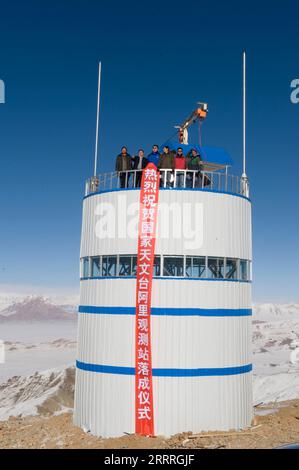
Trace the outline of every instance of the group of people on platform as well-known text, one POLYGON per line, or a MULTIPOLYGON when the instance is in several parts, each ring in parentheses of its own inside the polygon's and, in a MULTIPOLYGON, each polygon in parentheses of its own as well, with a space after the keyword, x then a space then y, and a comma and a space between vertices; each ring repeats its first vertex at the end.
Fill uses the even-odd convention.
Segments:
POLYGON ((121 152, 116 159, 115 171, 119 173, 120 187, 124 188, 128 187, 131 173, 133 169, 135 174, 133 184, 136 188, 141 186, 142 170, 146 167, 148 163, 152 163, 160 170, 171 170, 161 172, 161 186, 172 187, 174 180, 174 169, 176 177, 176 187, 200 187, 202 184, 202 159, 195 147, 185 156, 184 156, 182 147, 178 147, 176 152, 171 150, 166 144, 163 148, 163 152, 160 154, 158 145, 153 145, 151 153, 146 157, 143 149, 139 149, 137 156, 131 156, 128 152, 126 146, 122 147, 121 152))

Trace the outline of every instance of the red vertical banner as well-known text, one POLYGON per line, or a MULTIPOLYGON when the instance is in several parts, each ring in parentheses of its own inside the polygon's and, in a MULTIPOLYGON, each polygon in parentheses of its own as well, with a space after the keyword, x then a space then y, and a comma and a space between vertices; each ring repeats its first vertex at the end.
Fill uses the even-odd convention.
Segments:
POLYGON ((138 434, 152 436, 154 435, 153 389, 152 380, 151 328, 151 302, 152 280, 155 250, 157 215, 159 191, 159 173, 154 165, 150 162, 143 172, 141 184, 140 197, 140 204, 138 242, 137 269, 136 304, 136 325, 135 354, 135 432, 138 434))

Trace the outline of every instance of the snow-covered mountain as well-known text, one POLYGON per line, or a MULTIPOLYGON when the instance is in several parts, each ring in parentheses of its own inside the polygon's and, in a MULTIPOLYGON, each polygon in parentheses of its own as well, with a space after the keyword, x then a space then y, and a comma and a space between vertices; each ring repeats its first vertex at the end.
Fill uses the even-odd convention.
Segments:
POLYGON ((78 291, 74 290, 64 289, 60 288, 54 289, 32 287, 28 286, 21 286, 19 287, 2 284, 0 287, 0 314, 6 309, 13 304, 23 302, 23 301, 35 298, 42 298, 47 301, 55 305, 62 306, 69 306, 73 307, 78 305, 79 299, 78 291))
POLYGON ((255 304, 253 313, 252 346, 253 351, 254 377, 254 391, 255 403, 263 402, 267 403, 275 401, 281 401, 295 398, 299 398, 299 363, 293 363, 291 359, 291 355, 299 346, 299 304, 288 304, 280 305, 269 303, 255 304))
POLYGON ((72 366, 68 367, 58 368, 48 370, 25 377, 15 376, 9 379, 6 383, 0 384, 0 421, 8 419, 9 416, 45 414, 55 414, 72 409, 73 405, 75 368, 72 366))
POLYGON ((289 303, 291 304, 281 304, 265 303, 260 304, 255 304, 253 310, 253 320, 266 321, 288 320, 292 320, 299 319, 299 304, 289 303))
MULTIPOLYGON (((7 321, 37 321, 62 320, 75 319, 75 312, 77 311, 78 299, 77 297, 54 298, 49 296, 35 295, 5 295, 0 293, 0 322, 7 321)), ((294 321, 299 320, 299 304, 284 304, 280 305, 271 303, 263 303, 253 305, 253 320, 254 324, 261 322, 286 321, 290 320, 294 321)))
POLYGON ((29 296, 22 300, 12 301, 10 304, 0 311, 0 323, 7 322, 20 322, 45 321, 76 320, 76 305, 59 305, 55 304, 48 298, 41 296, 29 296))
MULTIPOLYGON (((0 337, 5 341, 6 357, 5 364, 0 365, 0 421, 11 415, 30 414, 45 412, 59 412, 72 406, 74 382, 74 369, 69 367, 76 362, 76 323, 68 320, 69 318, 76 319, 76 305, 58 305, 48 298, 32 296, 24 299, 12 302, 1 311, 0 337), (24 319, 28 323, 28 327, 24 328, 24 319)), ((287 400, 299 397, 299 362, 291 362, 291 354, 299 345, 299 304, 255 304, 253 318, 253 386, 254 404, 287 400)))

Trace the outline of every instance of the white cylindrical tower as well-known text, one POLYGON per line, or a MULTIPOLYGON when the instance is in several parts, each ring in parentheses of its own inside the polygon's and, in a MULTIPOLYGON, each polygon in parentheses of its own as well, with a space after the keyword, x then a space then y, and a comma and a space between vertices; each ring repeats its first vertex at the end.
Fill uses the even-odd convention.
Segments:
MULTIPOLYGON (((210 186, 186 188, 186 178, 181 188, 171 187, 160 188, 152 291, 151 320, 151 336, 155 435, 168 435, 186 431, 199 432, 204 431, 238 429, 250 426, 252 417, 251 312, 251 203, 248 197, 243 195, 241 180, 224 173, 211 172, 209 176, 210 186)), ((105 437, 135 432, 135 321, 136 299, 137 231, 140 192, 137 187, 118 189, 115 184, 115 174, 100 177, 100 185, 90 191, 89 185, 84 199, 81 245, 81 280, 78 328, 78 347, 74 423, 94 434, 105 437)))

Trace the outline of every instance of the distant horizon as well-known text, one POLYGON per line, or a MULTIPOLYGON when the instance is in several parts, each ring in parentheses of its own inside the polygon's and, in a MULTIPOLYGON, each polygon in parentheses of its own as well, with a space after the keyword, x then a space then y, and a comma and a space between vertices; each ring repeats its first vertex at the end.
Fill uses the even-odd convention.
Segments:
MULTIPOLYGON (((52 299, 53 298, 59 299, 60 298, 68 298, 77 297, 79 301, 79 283, 78 285, 78 289, 72 288, 65 288, 61 287, 56 289, 57 288, 43 286, 17 285, 12 285, 6 286, 0 283, 0 309, 1 307, 1 297, 7 295, 24 297, 28 297, 32 296, 37 297, 44 297, 52 299)), ((293 300, 257 300, 253 299, 252 304, 254 305, 263 304, 286 305, 299 305, 299 301, 293 300)))
MULTIPOLYGON (((176 0, 160 2, 153 0, 147 5, 130 1, 124 2, 71 2, 29 0, 24 2, 14 0, 2 4, 0 20, 0 78, 5 85, 5 103, 0 104, 0 132, 1 178, 0 284, 44 286, 48 289, 79 289, 79 268, 82 203, 85 181, 93 173, 97 97, 98 61, 102 62, 101 100, 99 146, 99 172, 112 171, 121 146, 126 145, 130 153, 135 153, 142 146, 148 153, 154 143, 162 143, 175 132, 174 127, 188 117, 199 100, 209 104, 208 116, 203 125, 203 144, 225 148, 235 162, 230 172, 239 176, 242 171, 242 51, 247 52, 247 166, 252 204, 253 240, 253 298, 280 302, 284 299, 299 299, 297 267, 299 263, 298 236, 299 169, 298 146, 299 104, 291 100, 292 87, 299 75, 297 49, 299 4, 291 0, 283 3, 253 2, 195 2, 186 9, 176 0)), ((190 133, 190 142, 198 142, 198 129, 194 126, 190 133)))

